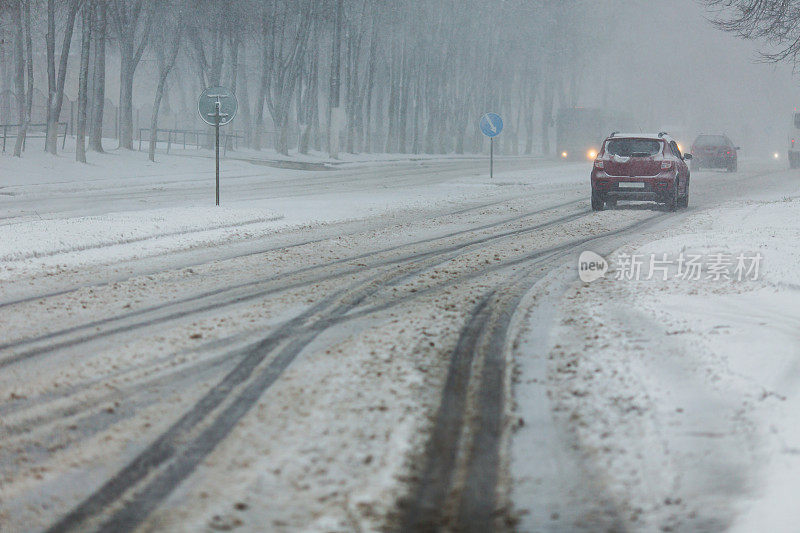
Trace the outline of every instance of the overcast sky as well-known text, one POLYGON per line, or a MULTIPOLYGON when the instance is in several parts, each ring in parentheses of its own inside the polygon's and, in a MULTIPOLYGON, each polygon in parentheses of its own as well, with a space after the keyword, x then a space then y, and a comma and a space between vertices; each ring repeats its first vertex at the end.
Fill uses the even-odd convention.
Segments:
MULTIPOLYGON (((745 153, 757 150, 783 149, 792 111, 798 103, 797 79, 792 76, 792 65, 758 63, 758 52, 764 44, 743 40, 718 30, 706 19, 711 16, 698 1, 690 0, 653 1, 649 0, 604 0, 596 3, 596 9, 614 13, 614 28, 597 27, 599 42, 596 58, 590 64, 581 97, 585 106, 601 105, 633 111, 644 129, 668 128, 688 144, 698 132, 727 132, 745 153)), ((602 19, 598 10, 597 19, 602 19)))

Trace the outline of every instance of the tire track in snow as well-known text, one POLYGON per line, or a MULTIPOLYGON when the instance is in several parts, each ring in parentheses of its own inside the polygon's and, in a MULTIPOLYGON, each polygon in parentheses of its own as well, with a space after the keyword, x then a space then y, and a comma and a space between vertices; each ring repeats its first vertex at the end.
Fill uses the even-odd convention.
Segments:
MULTIPOLYGON (((434 531, 445 530, 480 533, 512 528, 507 521, 508 503, 498 504, 498 484, 501 474, 501 447, 508 429, 505 413, 507 373, 505 347, 512 318, 522 298, 539 280, 532 272, 543 265, 539 261, 529 262, 525 268, 513 275, 510 286, 491 290, 472 310, 451 357, 442 398, 422 458, 422 470, 413 483, 408 496, 399 502, 396 531, 434 531), (475 365, 481 370, 476 374, 471 371, 475 365)), ((559 247, 561 253, 545 256, 541 262, 554 265, 571 251, 583 247, 590 242, 611 238, 652 224, 668 215, 659 214, 615 231, 571 242, 559 247)))
MULTIPOLYGON (((133 276, 118 278, 108 281, 85 284, 62 290, 0 302, 0 309, 34 301, 70 294, 86 288, 97 288, 127 281, 133 278, 161 273, 161 269, 141 272, 133 276)), ((235 260, 272 252, 294 249, 331 240, 331 235, 319 238, 302 240, 300 242, 232 255, 224 257, 223 261, 235 260)), ((432 216, 430 220, 468 213, 507 203, 511 199, 505 198, 500 200, 484 203, 478 205, 446 212, 432 216)), ((565 207, 569 205, 581 203, 582 199, 543 208, 530 214, 534 214, 565 207)), ((185 264, 175 268, 176 270, 201 266, 220 259, 215 259, 185 264)), ((347 236, 353 236, 364 232, 364 230, 358 230, 343 234, 347 236)))
POLYGON ((236 423, 280 376, 299 353, 338 317, 343 317, 351 310, 356 308, 394 277, 429 268, 439 258, 438 254, 422 259, 415 259, 394 267, 387 273, 379 273, 346 289, 337 292, 308 309, 253 346, 238 365, 207 393, 185 414, 153 443, 117 474, 48 530, 52 533, 92 529, 111 532, 130 531, 140 524, 179 483, 195 470, 197 466, 232 429, 236 423), (103 522, 102 516, 107 510, 112 516, 103 522), (291 338, 291 332, 302 331, 298 336, 291 338))
POLYGON ((535 231, 589 215, 590 211, 583 211, 524 228, 505 231, 441 249, 420 253, 413 252, 389 261, 380 261, 369 267, 357 266, 347 267, 342 271, 284 285, 285 280, 294 276, 326 270, 335 265, 345 265, 354 261, 373 259, 379 255, 395 252, 406 248, 439 242, 471 233, 483 231, 531 217, 546 211, 576 204, 582 202, 569 202, 556 207, 522 214, 499 222, 459 231, 442 236, 390 247, 374 252, 366 253, 320 265, 313 265, 275 276, 267 280, 258 280, 225 287, 180 300, 166 303, 114 317, 105 318, 27 339, 0 344, 0 351, 15 349, 24 346, 48 342, 48 344, 26 350, 0 360, 0 369, 36 356, 54 352, 79 344, 149 326, 228 306, 242 303, 273 294, 361 272, 366 268, 377 268, 399 264, 415 258, 447 254, 492 241, 535 231), (53 343, 49 341, 87 330, 94 331, 77 338, 53 343), (127 319, 156 314, 156 316, 125 325, 127 319), (202 304, 203 300, 221 296, 224 300, 202 304), (124 324, 95 332, 98 327, 111 325, 120 322, 124 324), (243 294, 236 295, 235 290, 251 289, 243 294), (275 287, 259 288, 261 284, 275 287), (225 300, 226 293, 234 293, 225 300), (159 316, 158 311, 166 311, 159 316), (170 312, 170 308, 178 309, 170 312))
MULTIPOLYGON (((123 469, 48 530, 52 533, 92 530, 113 532, 134 530, 194 470, 233 429, 236 424, 280 376, 302 350, 321 333, 339 321, 353 318, 347 314, 357 308, 394 278, 425 270, 438 261, 438 255, 421 260, 413 260, 336 293, 313 306, 261 341, 248 352, 241 362, 171 427, 123 469), (292 338, 292 331, 300 332, 292 338)), ((505 379, 504 354, 500 350, 513 309, 524 291, 513 290, 510 303, 493 302, 500 307, 490 307, 494 290, 484 300, 488 304, 472 313, 480 316, 472 324, 483 321, 486 312, 492 312, 498 327, 493 327, 490 347, 495 352, 490 360, 485 357, 481 380, 481 395, 492 399, 483 410, 482 418, 488 422, 476 430, 472 442, 481 446, 480 454, 471 456, 470 471, 496 472, 500 443, 496 436, 503 426, 504 392, 496 390, 498 382, 505 379), (486 437, 486 431, 490 425, 497 428, 486 437)), ((657 215, 616 231, 571 242, 565 249, 581 245, 592 240, 622 233, 663 216, 657 215)), ((475 343, 487 333, 482 325, 477 337, 468 336, 454 354, 465 353, 475 349, 475 343)), ((482 497, 478 509, 494 509, 494 499, 478 486, 477 493, 482 497)), ((519 272, 516 277, 525 279, 536 263, 519 272)), ((469 506, 472 502, 465 496, 461 506, 469 506)), ((536 280, 526 280, 522 287, 533 284, 536 280)))

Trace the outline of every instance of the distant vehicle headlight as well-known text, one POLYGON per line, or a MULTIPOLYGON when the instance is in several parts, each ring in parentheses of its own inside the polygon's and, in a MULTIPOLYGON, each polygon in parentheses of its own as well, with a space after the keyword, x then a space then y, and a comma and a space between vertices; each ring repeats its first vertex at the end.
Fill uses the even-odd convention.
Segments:
POLYGON ((597 157, 598 154, 596 150, 592 149, 588 151, 587 154, 588 159, 593 160, 597 157))
POLYGON ((779 159, 780 155, 778 152, 775 152, 773 155, 774 159, 779 159))
POLYGON ((682 153, 683 153, 683 149, 681 144, 680 143, 676 143, 679 151, 682 153))
POLYGON ((561 157, 566 159, 568 156, 568 152, 564 151, 562 151, 561 156, 561 157))

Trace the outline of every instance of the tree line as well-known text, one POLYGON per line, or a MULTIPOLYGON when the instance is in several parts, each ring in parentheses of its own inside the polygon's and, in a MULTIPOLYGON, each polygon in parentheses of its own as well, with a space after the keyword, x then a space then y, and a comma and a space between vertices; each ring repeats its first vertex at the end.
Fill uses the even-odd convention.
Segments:
POLYGON ((480 114, 493 110, 503 115, 507 126, 497 148, 508 154, 549 153, 555 108, 576 105, 595 40, 588 0, 229 0, 4 0, 0 5, 4 48, 2 67, 12 72, 19 129, 14 152, 19 156, 30 120, 34 87, 47 87, 46 151, 55 154, 58 123, 67 83, 77 87, 76 159, 86 162, 86 150, 103 151, 103 112, 110 75, 118 78, 119 148, 133 149, 135 95, 150 94, 150 157, 154 160, 159 111, 166 101, 188 103, 207 87, 226 84, 237 94, 240 109, 236 122, 250 148, 261 149, 269 141, 278 153, 324 151, 336 158, 340 152, 460 153, 481 151, 485 142, 476 126, 480 114))

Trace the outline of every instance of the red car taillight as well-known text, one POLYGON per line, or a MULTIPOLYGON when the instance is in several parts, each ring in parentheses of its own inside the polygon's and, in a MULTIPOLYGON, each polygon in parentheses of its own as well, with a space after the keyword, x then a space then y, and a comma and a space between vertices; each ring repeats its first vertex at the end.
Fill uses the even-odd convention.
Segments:
POLYGON ((667 160, 661 162, 661 169, 663 170, 667 170, 672 168, 674 162, 667 160))
POLYGON ((595 160, 594 164, 595 168, 599 169, 603 169, 604 167, 604 162, 601 160, 595 160))

